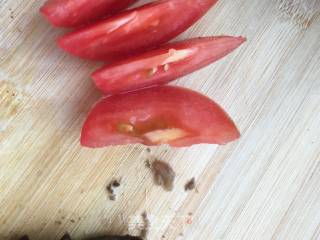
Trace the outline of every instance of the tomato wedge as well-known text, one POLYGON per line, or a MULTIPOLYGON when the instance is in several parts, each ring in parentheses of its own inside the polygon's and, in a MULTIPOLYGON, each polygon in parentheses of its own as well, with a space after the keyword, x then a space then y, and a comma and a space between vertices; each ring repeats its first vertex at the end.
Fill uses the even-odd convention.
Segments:
POLYGON ((66 51, 76 56, 88 59, 106 61, 122 58, 160 45, 175 37, 187 29, 209 10, 218 0, 162 0, 153 3, 147 4, 141 7, 127 11, 96 24, 91 25, 70 33, 64 36, 58 40, 59 46, 66 51))
POLYGON ((138 89, 154 85, 164 84, 177 78, 192 72, 220 59, 228 54, 241 45, 246 39, 242 37, 218 36, 220 37, 208 37, 193 39, 175 43, 169 44, 159 49, 155 50, 107 65, 93 73, 92 76, 98 89, 107 94, 111 94, 138 89))
POLYGON ((175 147, 182 147, 200 143, 225 144, 236 139, 240 136, 239 132, 233 122, 223 110, 223 109, 210 99, 196 92, 184 88, 169 86, 158 86, 160 87, 149 88, 123 94, 110 96, 104 98, 94 106, 83 126, 81 137, 81 145, 93 148, 103 147, 111 145, 120 145, 138 143, 149 145, 155 145, 168 144, 175 147))
POLYGON ((48 0, 43 6, 40 10, 43 15, 55 26, 60 27, 77 27, 90 22, 98 19, 102 17, 121 11, 138 0, 48 0))

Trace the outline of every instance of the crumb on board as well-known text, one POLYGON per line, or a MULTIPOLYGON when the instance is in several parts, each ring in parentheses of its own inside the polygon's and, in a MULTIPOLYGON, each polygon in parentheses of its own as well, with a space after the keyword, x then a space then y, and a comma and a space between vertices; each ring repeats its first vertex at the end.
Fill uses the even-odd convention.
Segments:
POLYGON ((54 223, 57 225, 61 225, 62 223, 60 220, 56 220, 54 223))
POLYGON ((112 183, 112 186, 116 188, 119 187, 120 187, 120 182, 118 180, 114 180, 112 183))
POLYGON ((67 232, 66 235, 65 233, 61 239, 62 240, 71 240, 71 238, 69 234, 67 232))
POLYGON ((70 219, 71 224, 72 223, 75 223, 75 220, 74 219, 70 219))
POLYGON ((142 216, 143 222, 144 227, 142 228, 140 236, 143 239, 147 239, 148 234, 150 225, 150 222, 147 215, 147 214, 146 210, 145 212, 143 212, 141 216, 142 216))
POLYGON ((117 180, 115 179, 110 182, 109 183, 106 188, 107 192, 109 196, 109 198, 111 201, 115 201, 116 199, 115 189, 119 187, 120 187, 121 183, 120 184, 121 180, 117 180))
POLYGON ((192 191, 195 187, 196 183, 195 185, 195 178, 194 177, 186 183, 184 188, 186 192, 187 191, 192 191))
POLYGON ((18 240, 29 240, 29 237, 27 235, 25 235, 23 236, 18 240))
POLYGON ((116 195, 113 194, 109 196, 109 200, 114 201, 116 200, 116 195))
POLYGON ((159 160, 156 160, 151 163, 151 168, 153 175, 155 184, 163 187, 164 190, 168 191, 172 191, 174 186, 174 182, 176 174, 175 173, 171 166, 167 163, 159 160))
POLYGON ((151 164, 149 159, 148 158, 145 162, 145 164, 146 168, 151 169, 151 164))

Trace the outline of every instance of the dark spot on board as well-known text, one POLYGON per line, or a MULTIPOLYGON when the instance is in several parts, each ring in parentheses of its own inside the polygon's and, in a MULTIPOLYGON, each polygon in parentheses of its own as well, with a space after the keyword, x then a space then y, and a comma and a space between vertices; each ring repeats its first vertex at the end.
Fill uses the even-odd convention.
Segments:
POLYGON ((149 169, 151 169, 151 164, 149 159, 148 158, 145 162, 145 167, 149 169))
POLYGON ((192 179, 188 181, 185 185, 184 189, 186 190, 184 191, 193 191, 191 190, 195 189, 196 184, 195 183, 195 178, 192 178, 192 179))
POLYGON ((69 234, 67 232, 66 235, 65 233, 61 239, 62 240, 71 240, 71 238, 69 234))
POLYGON ((173 190, 175 177, 176 175, 172 167, 167 163, 159 160, 154 160, 151 165, 151 169, 153 174, 155 184, 163 187, 163 189, 167 191, 171 191, 173 190))
POLYGON ((62 223, 60 220, 56 220, 54 223, 54 224, 59 225, 63 224, 62 223))
POLYGON ((29 240, 29 237, 27 235, 25 235, 23 236, 18 240, 29 240))
POLYGON ((120 182, 118 180, 115 180, 112 182, 112 186, 115 188, 120 187, 120 182))
POLYGON ((143 212, 141 216, 142 216, 143 224, 144 226, 142 230, 141 229, 141 233, 140 235, 142 239, 147 239, 147 237, 149 232, 150 222, 149 220, 146 212, 143 212))
POLYGON ((109 198, 109 200, 114 201, 116 200, 116 196, 115 189, 120 187, 121 185, 121 180, 113 180, 110 182, 109 183, 106 188, 109 198))

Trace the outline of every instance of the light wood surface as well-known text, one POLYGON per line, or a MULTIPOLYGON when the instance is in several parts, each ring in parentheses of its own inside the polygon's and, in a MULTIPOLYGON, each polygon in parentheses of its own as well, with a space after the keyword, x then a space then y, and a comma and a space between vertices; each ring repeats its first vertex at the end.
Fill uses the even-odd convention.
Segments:
POLYGON ((26 233, 33 239, 59 239, 67 230, 76 240, 94 234, 114 233, 121 234, 133 229, 135 220, 146 210, 150 223, 149 240, 162 239, 255 239, 320 240, 320 17, 316 18, 307 29, 303 29, 281 16, 272 1, 221 0, 203 19, 179 38, 204 35, 242 35, 248 38, 247 43, 220 62, 179 80, 176 84, 197 90, 219 102, 235 120, 242 132, 242 138, 237 142, 224 146, 201 145, 183 149, 172 149, 165 146, 153 148, 149 154, 143 146, 114 147, 96 150, 80 148, 78 140, 82 122, 91 106, 101 95, 94 88, 89 75, 99 64, 80 60, 66 54, 56 47, 55 40, 63 31, 51 28, 36 11, 44 1, 0 0, 0 239, 13 239, 26 233), (144 163, 147 158, 158 158, 170 163, 175 170, 177 177, 173 191, 168 193, 153 184, 151 175, 144 163), (117 200, 113 202, 109 200, 105 188, 109 180, 121 177, 122 181, 117 200), (196 179, 198 191, 184 192, 184 185, 192 176, 196 179))

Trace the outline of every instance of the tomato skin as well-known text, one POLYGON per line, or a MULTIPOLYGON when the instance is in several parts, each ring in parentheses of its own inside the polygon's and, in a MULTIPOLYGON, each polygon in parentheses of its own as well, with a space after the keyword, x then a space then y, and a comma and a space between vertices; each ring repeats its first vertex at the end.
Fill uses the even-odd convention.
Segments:
POLYGON ((61 27, 71 28, 72 27, 78 27, 100 18, 121 11, 138 0, 70 0, 49 0, 41 7, 40 11, 54 26, 61 27))
POLYGON ((161 86, 157 87, 144 89, 133 92, 106 97, 99 101, 93 108, 89 114, 83 126, 81 137, 81 145, 87 147, 94 148, 103 147, 111 145, 122 145, 126 144, 139 143, 147 145, 153 145, 168 144, 175 147, 183 147, 201 143, 220 144, 225 144, 238 138, 240 134, 232 120, 228 116, 223 109, 210 99, 196 92, 184 88, 169 86, 161 86), (145 136, 150 137, 151 134, 156 135, 155 139, 159 136, 158 131, 166 130, 170 131, 170 141, 166 142, 153 142, 148 140, 145 136))
POLYGON ((207 65, 220 59, 228 54, 241 45, 246 39, 242 37, 221 36, 217 37, 207 37, 192 39, 175 43, 168 44, 158 49, 148 52, 123 60, 109 64, 93 73, 92 76, 97 87, 105 94, 115 94, 121 92, 130 91, 155 85, 165 84, 182 76, 197 70, 207 65), (176 52, 176 57, 177 61, 171 61, 175 53, 170 54, 170 51, 176 52), (185 54, 187 56, 179 56, 179 53, 185 54))
POLYGON ((109 61, 129 56, 158 46, 172 39, 184 31, 192 25, 206 13, 218 0, 160 0, 135 9, 130 10, 95 24, 80 29, 65 35, 58 40, 59 46, 66 51, 76 56, 87 59, 103 61, 109 61))

